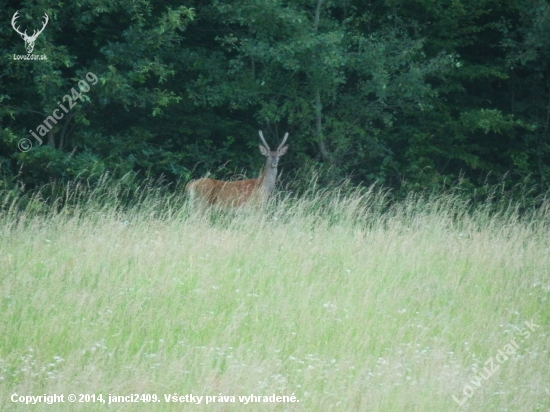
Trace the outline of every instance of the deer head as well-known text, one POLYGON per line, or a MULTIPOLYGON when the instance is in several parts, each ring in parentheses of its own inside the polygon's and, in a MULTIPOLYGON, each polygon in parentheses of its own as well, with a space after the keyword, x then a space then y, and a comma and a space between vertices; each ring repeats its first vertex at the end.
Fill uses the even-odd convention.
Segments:
POLYGON ((24 40, 26 49, 28 54, 31 54, 33 51, 36 39, 42 32, 46 26, 49 20, 48 16, 45 12, 44 18, 45 20, 42 27, 38 32, 35 29, 30 37, 26 34, 26 30, 23 32, 20 31, 18 27, 16 27, 16 20, 19 16, 18 15, 18 10, 13 15, 11 23, 13 28, 22 38, 24 40))
POLYGON ((277 168, 279 158, 285 154, 288 150, 288 146, 284 146, 289 134, 288 131, 285 135, 282 142, 278 147, 276 151, 271 151, 269 146, 266 142, 263 135, 262 131, 259 131, 259 135, 264 145, 259 145, 260 150, 262 154, 268 158, 268 160, 271 164, 271 168, 277 168))

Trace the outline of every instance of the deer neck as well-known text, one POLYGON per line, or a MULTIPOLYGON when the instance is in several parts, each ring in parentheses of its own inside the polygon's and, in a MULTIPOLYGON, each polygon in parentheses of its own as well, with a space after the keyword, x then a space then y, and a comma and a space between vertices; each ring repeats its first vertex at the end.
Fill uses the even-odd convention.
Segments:
POLYGON ((271 162, 269 158, 268 158, 264 167, 263 171, 258 180, 258 187, 266 198, 270 196, 274 189, 277 175, 277 168, 271 167, 271 162))

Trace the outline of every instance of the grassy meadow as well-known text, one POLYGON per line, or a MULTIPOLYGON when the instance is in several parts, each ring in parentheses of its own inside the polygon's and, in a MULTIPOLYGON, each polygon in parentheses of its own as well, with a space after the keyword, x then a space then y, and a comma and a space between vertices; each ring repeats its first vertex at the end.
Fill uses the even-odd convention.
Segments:
POLYGON ((280 196, 264 212, 254 209, 228 213, 189 209, 181 191, 173 193, 147 185, 134 193, 135 201, 124 205, 120 189, 85 189, 77 185, 68 189, 54 206, 35 194, 27 198, 4 193, 0 197, 0 411, 461 411, 549 411, 550 403, 550 203, 545 200, 537 210, 484 204, 473 207, 452 193, 432 197, 414 196, 390 205, 384 192, 373 188, 342 191, 310 191, 300 198, 280 196), (65 403, 27 405, 10 401, 13 396, 64 394, 65 403), (110 403, 108 395, 155 394, 160 402, 110 403), (274 395, 294 396, 298 402, 245 402, 238 397, 274 395), (102 394, 105 402, 68 403, 68 394, 102 394), (201 403, 166 402, 164 394, 203 396, 201 403))

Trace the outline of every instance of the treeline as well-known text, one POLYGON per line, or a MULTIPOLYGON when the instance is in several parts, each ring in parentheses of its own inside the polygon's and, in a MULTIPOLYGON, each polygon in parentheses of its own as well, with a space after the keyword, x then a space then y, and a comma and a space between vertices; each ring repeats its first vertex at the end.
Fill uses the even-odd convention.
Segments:
POLYGON ((40 0, 15 2, 1 0, 4 22, 0 27, 0 120, 0 184, 4 189, 37 187, 54 180, 95 179, 107 172, 112 176, 132 174, 178 181, 209 174, 218 178, 257 173, 263 161, 257 147, 259 128, 273 146, 288 130, 291 149, 281 166, 287 176, 302 176, 308 168, 320 169, 324 184, 337 184, 344 179, 370 184, 377 181, 398 193, 413 190, 438 190, 457 183, 467 194, 491 184, 528 187, 533 195, 547 191, 550 178, 550 3, 545 0, 301 0, 289 1, 271 0, 155 1, 137 0, 60 2, 40 0), (47 57, 43 60, 23 60, 28 51, 21 37, 10 24, 16 12, 15 27, 29 35, 47 24, 36 39, 33 54, 47 57))

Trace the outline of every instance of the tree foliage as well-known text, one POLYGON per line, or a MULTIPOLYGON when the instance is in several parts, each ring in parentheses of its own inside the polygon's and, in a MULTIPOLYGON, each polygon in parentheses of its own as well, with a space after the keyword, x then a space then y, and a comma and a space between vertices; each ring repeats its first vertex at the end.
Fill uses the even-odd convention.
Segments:
POLYGON ((217 177, 257 172, 262 161, 257 149, 257 129, 264 129, 272 143, 289 130, 291 150, 283 168, 299 177, 306 165, 326 170, 327 182, 339 183, 346 178, 369 184, 378 181, 399 191, 438 189, 458 180, 467 191, 481 188, 486 181, 535 186, 534 194, 547 190, 550 177, 550 39, 550 6, 547 0, 377 0, 369 2, 349 0, 223 0, 178 2, 137 0, 61 2, 37 0, 14 3, 0 0, 9 20, 18 10, 21 28, 29 33, 40 27, 45 12, 50 21, 36 41, 34 53, 47 55, 47 60, 19 60, 13 56, 26 54, 22 40, 6 21, 0 28, 0 48, 4 63, 0 67, 0 152, 1 186, 37 186, 56 179, 95 178, 107 172, 119 177, 130 172, 176 180, 211 174, 217 177), (66 94, 74 97, 75 105, 42 138, 42 146, 32 134, 57 108, 66 94), (78 83, 92 72, 98 81, 82 94, 78 83), (33 146, 28 152, 17 149, 21 139, 29 139, 33 146))

